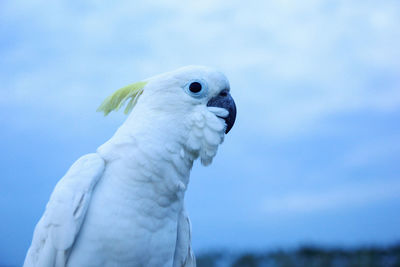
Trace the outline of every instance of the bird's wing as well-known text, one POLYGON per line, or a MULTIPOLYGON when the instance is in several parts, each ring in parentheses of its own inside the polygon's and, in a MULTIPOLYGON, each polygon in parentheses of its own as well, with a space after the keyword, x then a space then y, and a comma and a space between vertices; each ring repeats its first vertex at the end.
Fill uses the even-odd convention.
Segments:
POLYGON ((28 251, 24 263, 24 267, 32 267, 36 266, 44 267, 65 266, 69 251, 80 229, 90 202, 91 195, 94 187, 103 174, 105 164, 103 159, 96 153, 85 155, 76 161, 61 180, 57 184, 52 194, 42 217, 36 226, 31 246, 28 251))
POLYGON ((196 262, 194 254, 191 247, 191 224, 186 212, 182 210, 178 223, 177 240, 175 252, 174 259, 173 267, 196 267, 196 262))

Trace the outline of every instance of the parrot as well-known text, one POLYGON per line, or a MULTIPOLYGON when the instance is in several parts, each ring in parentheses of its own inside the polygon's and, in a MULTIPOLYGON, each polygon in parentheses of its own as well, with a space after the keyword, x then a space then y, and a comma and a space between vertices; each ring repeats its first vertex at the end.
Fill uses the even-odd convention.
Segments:
POLYGON ((44 213, 35 227, 31 244, 25 258, 23 267, 88 267, 92 266, 173 267, 192 267, 197 265, 191 244, 191 224, 184 205, 184 198, 193 164, 198 158, 203 166, 210 165, 226 135, 233 127, 236 117, 236 105, 231 95, 229 82, 225 75, 217 69, 201 66, 186 66, 179 69, 154 76, 119 89, 105 99, 98 109, 106 115, 125 106, 126 119, 109 140, 97 148, 96 152, 85 155, 78 159, 57 183, 46 206, 44 213))

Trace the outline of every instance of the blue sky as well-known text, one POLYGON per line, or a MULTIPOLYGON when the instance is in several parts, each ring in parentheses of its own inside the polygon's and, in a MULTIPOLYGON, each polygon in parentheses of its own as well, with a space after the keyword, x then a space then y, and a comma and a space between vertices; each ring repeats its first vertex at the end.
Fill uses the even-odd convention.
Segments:
POLYGON ((95 111, 100 102, 114 90, 130 83, 189 64, 213 66, 222 70, 228 76, 238 109, 237 124, 225 139, 212 166, 205 168, 196 163, 193 170, 186 200, 193 227, 193 243, 197 253, 214 248, 241 249, 263 249, 295 246, 306 243, 349 246, 371 244, 388 244, 400 240, 400 69, 400 3, 396 1, 254 1, 154 1, 148 2, 38 1, 1 1, 0 6, 0 121, 1 125, 0 186, 0 263, 20 264, 30 243, 34 226, 42 213, 53 187, 73 162, 83 154, 92 152, 109 138, 125 118, 123 114, 114 114, 105 118, 95 111))

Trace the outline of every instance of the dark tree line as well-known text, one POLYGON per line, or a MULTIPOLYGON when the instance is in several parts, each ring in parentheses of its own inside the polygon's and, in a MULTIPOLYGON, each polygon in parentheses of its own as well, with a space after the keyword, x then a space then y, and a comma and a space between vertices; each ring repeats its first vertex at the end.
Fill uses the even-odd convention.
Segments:
POLYGON ((350 249, 330 249, 313 246, 307 246, 294 250, 289 251, 283 250, 270 251, 265 253, 246 253, 239 255, 221 252, 203 254, 197 257, 197 266, 200 267, 400 267, 400 244, 387 247, 370 247, 350 249))

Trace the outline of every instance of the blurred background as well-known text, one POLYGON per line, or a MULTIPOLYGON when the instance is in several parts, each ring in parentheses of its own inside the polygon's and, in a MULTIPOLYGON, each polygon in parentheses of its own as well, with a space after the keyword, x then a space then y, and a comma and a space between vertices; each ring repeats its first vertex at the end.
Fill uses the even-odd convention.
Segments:
MULTIPOLYGON (((238 110, 236 125, 228 135, 210 167, 194 166, 186 199, 186 206, 192 222, 194 249, 203 266, 216 266, 213 257, 228 266, 236 256, 225 256, 281 250, 294 251, 308 245, 326 248, 355 249, 365 247, 389 247, 400 242, 400 4, 397 0, 372 1, 368 0, 244 1, 207 0, 203 1, 59 1, 30 0, 20 1, 2 0, 0 4, 0 170, 0 266, 21 266, 32 237, 33 229, 43 212, 53 187, 75 160, 84 154, 92 152, 109 138, 126 117, 120 112, 104 118, 96 109, 103 99, 115 90, 130 83, 186 65, 205 65, 219 68, 228 76, 238 110)), ((247 262, 234 266, 258 266, 250 254, 247 262)), ((311 255, 316 249, 305 249, 306 255, 311 255)))

